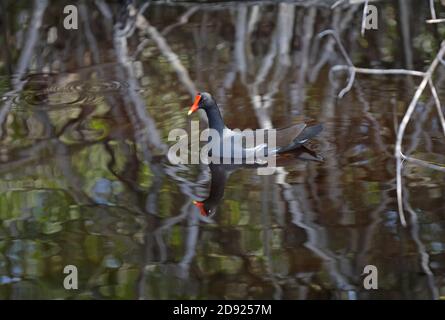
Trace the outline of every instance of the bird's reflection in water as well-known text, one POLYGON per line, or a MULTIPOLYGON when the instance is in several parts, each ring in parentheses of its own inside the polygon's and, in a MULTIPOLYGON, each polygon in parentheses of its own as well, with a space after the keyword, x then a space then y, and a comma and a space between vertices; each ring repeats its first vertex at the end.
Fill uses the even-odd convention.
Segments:
MULTIPOLYGON (((209 165, 211 176, 211 181, 208 198, 202 201, 193 201, 193 203, 199 210, 201 215, 208 217, 214 216, 217 210, 219 204, 223 198, 226 183, 229 176, 235 171, 239 169, 254 169, 267 165, 251 164, 217 164, 211 163, 209 165)), ((276 161, 276 167, 284 167, 291 166, 299 161, 315 161, 319 162, 323 161, 323 158, 315 152, 306 147, 302 146, 294 151, 277 156, 276 161)))

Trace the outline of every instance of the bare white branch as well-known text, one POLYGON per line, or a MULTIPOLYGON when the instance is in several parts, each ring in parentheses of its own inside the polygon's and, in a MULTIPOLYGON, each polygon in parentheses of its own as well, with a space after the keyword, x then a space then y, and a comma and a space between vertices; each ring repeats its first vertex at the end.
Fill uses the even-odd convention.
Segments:
POLYGON ((422 81, 416 91, 398 128, 396 144, 395 148, 396 166, 396 186, 398 205, 399 216, 403 226, 406 226, 406 220, 404 214, 402 195, 402 143, 405 131, 408 124, 417 105, 417 103, 425 88, 431 80, 433 73, 440 62, 440 57, 442 57, 445 52, 445 46, 443 41, 441 47, 441 48, 425 74, 422 81))
POLYGON ((402 153, 401 155, 402 159, 415 164, 431 169, 443 172, 445 172, 445 164, 438 164, 423 160, 408 156, 407 156, 402 153))
POLYGON ((431 20, 436 20, 437 18, 434 5, 434 0, 430 0, 429 2, 431 15, 431 20))
POLYGON ((431 19, 426 20, 427 23, 432 24, 445 22, 445 19, 443 19, 437 18, 437 17, 434 4, 434 0, 430 0, 429 2, 431 15, 431 19))
POLYGON ((363 38, 366 28, 366 15, 368 11, 368 0, 366 0, 364 5, 362 18, 361 31, 361 35, 363 38))

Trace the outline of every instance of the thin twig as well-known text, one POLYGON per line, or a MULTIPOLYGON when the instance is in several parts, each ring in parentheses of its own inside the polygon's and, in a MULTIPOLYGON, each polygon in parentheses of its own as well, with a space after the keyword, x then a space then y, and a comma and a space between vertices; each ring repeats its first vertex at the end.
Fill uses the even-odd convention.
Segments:
MULTIPOLYGON (((354 68, 354 66, 338 35, 334 30, 330 29, 319 33, 318 37, 321 38, 326 37, 324 36, 330 35, 334 38, 343 56, 347 63, 350 67, 354 68)), ((337 97, 342 98, 345 94, 351 90, 353 83, 355 79, 355 70, 353 69, 348 69, 350 70, 348 82, 347 86, 343 89, 341 91, 337 97)))
MULTIPOLYGON (((187 23, 189 19, 199 8, 200 7, 194 6, 187 10, 184 14, 180 16, 177 22, 164 28, 161 33, 161 35, 165 37, 170 32, 177 27, 187 23)), ((140 42, 136 49, 134 54, 133 55, 133 60, 136 60, 139 55, 144 50, 147 45, 153 41, 153 39, 151 38, 146 38, 140 42)))
POLYGON ((430 78, 429 83, 430 89, 434 99, 436 108, 440 121, 444 135, 445 137, 445 119, 442 110, 440 100, 437 93, 436 89, 432 80, 430 78))
POLYGON ((344 2, 346 1, 344 0, 339 0, 335 2, 331 7, 331 9, 335 9, 336 7, 340 5, 344 2))
POLYGON ((330 29, 328 29, 318 34, 318 38, 322 38, 328 35, 331 35, 335 39, 337 44, 339 47, 344 58, 349 66, 354 66, 352 62, 338 35, 334 30, 330 29))
POLYGON ((435 283, 434 275, 429 265, 430 257, 427 251, 425 246, 422 242, 420 238, 419 225, 416 213, 413 208, 409 205, 408 198, 406 198, 405 201, 406 206, 411 218, 411 236, 416 244, 420 258, 420 263, 423 270, 428 279, 428 284, 431 290, 433 300, 434 299, 439 299, 439 294, 438 289, 435 283))
POLYGON ((368 0, 366 0, 364 5, 362 18, 361 31, 361 36, 363 37, 365 32, 366 26, 366 15, 368 11, 368 0))
POLYGON ((334 66, 330 71, 349 70, 349 77, 347 86, 338 94, 341 99, 352 87, 356 73, 388 75, 394 75, 399 74, 424 77, 416 92, 398 128, 397 135, 397 139, 395 148, 396 166, 396 183, 398 206, 399 215, 401 223, 405 228, 406 222, 403 209, 402 192, 402 159, 437 170, 444 171, 443 167, 421 160, 407 157, 402 154, 402 142, 407 125, 414 111, 418 101, 428 83, 429 84, 439 116, 445 136, 445 121, 438 96, 432 81, 432 75, 438 64, 443 62, 443 56, 445 52, 444 41, 439 52, 426 72, 421 72, 412 70, 398 69, 382 70, 376 69, 356 68, 353 64, 339 38, 336 32, 332 30, 326 30, 319 34, 319 38, 328 35, 332 35, 336 41, 347 64, 334 66))
POLYGON ((429 2, 431 15, 431 20, 436 20, 437 18, 434 5, 434 0, 430 0, 429 2))
POLYGON ((426 21, 427 23, 432 24, 445 22, 445 19, 430 19, 426 21))
POLYGON ((382 69, 376 69, 358 68, 354 66, 338 65, 332 67, 329 74, 329 78, 331 79, 331 73, 342 70, 349 70, 349 77, 347 86, 343 89, 341 91, 338 95, 339 98, 341 98, 352 89, 356 74, 357 73, 376 75, 405 75, 418 76, 420 77, 425 75, 425 73, 417 71, 402 69, 390 69, 386 70, 382 69))
POLYGON ((426 20, 427 23, 431 24, 445 22, 445 19, 438 19, 436 13, 434 4, 434 0, 430 0, 429 3, 431 15, 431 19, 426 20))
POLYGON ((404 214, 402 195, 402 143, 405 131, 409 121, 417 105, 417 103, 425 88, 430 81, 433 73, 439 63, 439 57, 442 57, 445 52, 445 42, 442 42, 440 51, 435 58, 426 72, 424 77, 418 88, 415 93, 400 124, 398 129, 395 149, 396 165, 396 180, 398 207, 399 215, 402 225, 406 227, 406 220, 404 214))
POLYGON ((423 77, 425 73, 420 71, 401 69, 391 69, 387 70, 381 69, 376 69, 358 68, 354 66, 341 41, 337 33, 333 30, 327 30, 322 32, 317 36, 321 38, 327 35, 332 35, 340 49, 342 55, 346 61, 348 65, 337 65, 331 68, 331 72, 342 70, 349 70, 349 76, 347 85, 338 95, 339 98, 341 98, 352 89, 353 83, 355 79, 356 73, 368 74, 381 75, 407 75, 423 77))
POLYGON ((334 72, 343 70, 347 70, 351 72, 352 68, 354 72, 362 74, 379 75, 406 75, 422 77, 426 74, 423 72, 413 70, 401 69, 375 69, 361 68, 353 66, 341 65, 337 65, 333 67, 332 66, 331 71, 334 72))
POLYGON ((413 157, 407 156, 402 153, 401 155, 402 159, 427 168, 443 172, 445 172, 445 164, 437 164, 427 161, 418 159, 413 157))
POLYGON ((194 83, 191 79, 187 70, 183 65, 177 54, 173 51, 165 39, 157 29, 151 25, 149 23, 147 19, 141 15, 138 15, 136 23, 136 27, 142 30, 148 34, 152 38, 156 44, 159 50, 162 54, 168 61, 177 74, 179 79, 184 86, 187 90, 192 96, 198 91, 194 83))

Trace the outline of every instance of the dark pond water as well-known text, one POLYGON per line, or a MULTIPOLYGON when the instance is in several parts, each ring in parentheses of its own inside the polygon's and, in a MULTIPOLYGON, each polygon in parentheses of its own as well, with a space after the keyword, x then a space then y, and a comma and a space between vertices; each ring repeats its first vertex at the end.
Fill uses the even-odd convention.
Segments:
MULTIPOLYGON (((445 296, 445 182, 443 173, 404 162, 403 197, 408 227, 401 226, 397 210, 394 149, 396 130, 420 80, 411 77, 358 75, 352 90, 341 99, 337 96, 346 83, 346 73, 328 74, 332 65, 345 63, 332 38, 317 39, 317 33, 327 29, 336 29, 356 66, 375 68, 405 68, 423 71, 429 65, 445 32, 444 25, 427 25, 428 7, 416 1, 378 2, 380 28, 360 36, 361 6, 340 6, 333 11, 323 3, 309 6, 304 3, 152 3, 137 20, 116 3, 97 2, 79 3, 79 30, 63 29, 63 2, 16 1, 2 3, 0 50, 0 299, 60 298, 65 299, 238 299, 431 299, 445 296), (307 146, 325 160, 312 162, 313 155, 302 153, 283 158, 274 175, 262 176, 247 168, 218 172, 217 185, 225 191, 215 216, 205 219, 191 202, 208 196, 212 173, 207 165, 173 165, 165 157, 170 129, 189 128, 191 118, 186 116, 194 93, 201 90, 211 92, 220 105, 229 128, 283 127, 301 121, 324 124, 324 131, 307 146), (378 290, 365 290, 362 272, 366 264, 378 267, 378 290), (64 266, 77 266, 79 279, 78 290, 64 290, 64 266)), ((409 124, 404 142, 404 153, 436 163, 445 163, 445 143, 433 102, 427 91, 409 124)), ((438 67, 435 78, 440 98, 445 101, 444 67, 438 67)))

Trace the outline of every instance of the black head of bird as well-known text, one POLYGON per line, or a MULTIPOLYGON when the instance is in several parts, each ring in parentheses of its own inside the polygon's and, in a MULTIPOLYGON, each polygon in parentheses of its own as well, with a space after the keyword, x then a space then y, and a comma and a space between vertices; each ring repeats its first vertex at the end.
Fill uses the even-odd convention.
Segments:
POLYGON ((203 92, 201 93, 197 93, 193 104, 188 112, 188 115, 190 115, 199 109, 205 110, 206 111, 216 107, 216 103, 212 96, 208 93, 207 92, 203 92))
POLYGON ((195 97, 194 103, 188 111, 188 115, 190 115, 199 109, 204 110, 206 114, 208 119, 209 127, 216 130, 221 133, 226 129, 225 125, 218 106, 215 100, 212 95, 206 92, 201 92, 203 93, 198 93, 195 97))
POLYGON ((217 205, 219 204, 213 204, 207 203, 210 201, 205 200, 203 201, 193 201, 193 204, 200 210, 200 214, 203 216, 207 217, 211 217, 216 213, 217 205))

